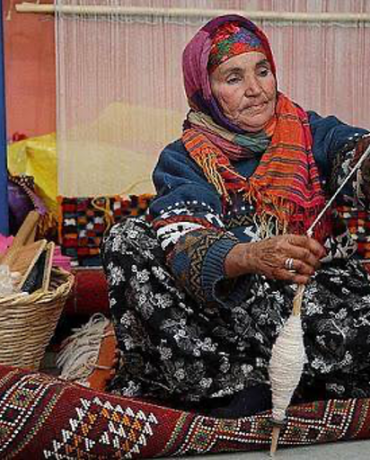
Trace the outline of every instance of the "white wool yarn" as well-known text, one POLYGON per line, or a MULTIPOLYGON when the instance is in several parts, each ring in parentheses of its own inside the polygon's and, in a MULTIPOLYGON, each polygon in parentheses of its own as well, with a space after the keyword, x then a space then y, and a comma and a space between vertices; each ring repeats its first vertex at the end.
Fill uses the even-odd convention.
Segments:
POLYGON ((86 324, 79 328, 72 330, 72 335, 65 339, 62 344, 61 349, 57 357, 57 366, 60 370, 60 378, 78 383, 85 386, 88 386, 87 380, 91 373, 96 368, 102 341, 105 336, 105 330, 110 321, 102 313, 95 313, 86 324))
POLYGON ((272 354, 269 366, 269 374, 272 393, 272 401, 273 405, 272 414, 273 423, 280 423, 284 422, 286 409, 289 405, 294 392, 299 383, 306 358, 303 336, 302 324, 300 315, 291 315, 284 326, 272 349, 272 354))

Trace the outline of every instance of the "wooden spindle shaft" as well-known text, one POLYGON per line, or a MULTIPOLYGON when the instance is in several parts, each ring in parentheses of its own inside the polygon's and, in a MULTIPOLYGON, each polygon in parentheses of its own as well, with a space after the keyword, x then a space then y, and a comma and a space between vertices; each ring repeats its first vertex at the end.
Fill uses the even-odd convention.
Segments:
POLYGON ((306 287, 304 284, 302 284, 298 286, 296 293, 293 300, 293 310, 292 312, 294 316, 297 316, 301 314, 301 308, 303 299, 303 295, 306 287))
POLYGON ((274 457, 277 449, 280 432, 281 429, 280 425, 274 425, 273 427, 271 444, 270 449, 270 457, 274 457))

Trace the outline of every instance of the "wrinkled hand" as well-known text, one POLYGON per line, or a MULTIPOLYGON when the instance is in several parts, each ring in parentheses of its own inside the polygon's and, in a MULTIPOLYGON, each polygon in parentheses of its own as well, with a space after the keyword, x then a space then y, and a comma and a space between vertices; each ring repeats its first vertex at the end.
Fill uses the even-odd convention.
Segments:
POLYGON ((321 258, 325 256, 326 252, 324 248, 315 240, 306 236, 289 234, 270 238, 258 242, 248 243, 241 243, 235 246, 229 253, 225 261, 225 269, 227 277, 232 278, 245 274, 261 274, 270 279, 284 280, 300 284, 307 284, 310 278, 319 267, 321 258), (292 270, 288 270, 286 266, 286 259, 293 258, 292 270))

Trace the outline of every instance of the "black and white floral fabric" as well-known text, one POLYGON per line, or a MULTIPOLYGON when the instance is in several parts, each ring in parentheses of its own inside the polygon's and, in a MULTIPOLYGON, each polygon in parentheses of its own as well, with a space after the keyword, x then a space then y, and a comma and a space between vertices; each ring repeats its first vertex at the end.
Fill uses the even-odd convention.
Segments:
MULTIPOLYGON (((294 286, 269 280, 257 275, 250 276, 250 285, 242 301, 232 305, 225 305, 197 302, 178 287, 165 265, 164 254, 149 223, 141 218, 131 218, 113 227, 105 240, 103 251, 104 265, 108 279, 110 303, 119 346, 123 353, 118 372, 112 383, 111 391, 128 396, 144 396, 167 402, 174 401, 193 403, 221 399, 261 384, 268 383, 267 368, 273 344, 291 310, 294 286)), ((317 273, 305 293, 303 305, 303 322, 307 360, 297 397, 302 397, 314 387, 316 397, 349 397, 370 395, 370 283, 366 273, 357 261, 331 258, 317 273)))

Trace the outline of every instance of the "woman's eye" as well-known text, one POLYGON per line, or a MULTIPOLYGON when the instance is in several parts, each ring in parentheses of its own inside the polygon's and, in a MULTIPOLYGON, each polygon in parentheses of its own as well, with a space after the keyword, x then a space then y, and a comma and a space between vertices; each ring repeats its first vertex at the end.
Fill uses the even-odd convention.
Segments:
POLYGON ((270 71, 270 69, 266 68, 261 68, 260 70, 259 68, 258 75, 264 77, 265 77, 269 75, 270 71))
POLYGON ((236 77, 230 77, 227 79, 227 83, 230 84, 234 84, 240 81, 240 77, 234 76, 236 77))

